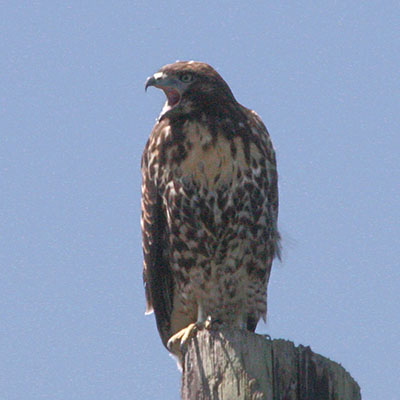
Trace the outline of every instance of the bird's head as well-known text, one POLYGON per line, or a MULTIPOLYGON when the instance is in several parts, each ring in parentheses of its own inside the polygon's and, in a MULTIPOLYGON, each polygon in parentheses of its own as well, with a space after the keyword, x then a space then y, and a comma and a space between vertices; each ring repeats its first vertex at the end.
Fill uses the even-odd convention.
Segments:
POLYGON ((220 75, 209 65, 205 63, 192 61, 179 61, 172 64, 165 65, 156 73, 147 79, 145 85, 145 89, 152 86, 162 89, 167 97, 167 101, 162 112, 162 116, 170 111, 186 113, 191 111, 199 107, 217 107, 223 98, 235 101, 230 88, 220 75))

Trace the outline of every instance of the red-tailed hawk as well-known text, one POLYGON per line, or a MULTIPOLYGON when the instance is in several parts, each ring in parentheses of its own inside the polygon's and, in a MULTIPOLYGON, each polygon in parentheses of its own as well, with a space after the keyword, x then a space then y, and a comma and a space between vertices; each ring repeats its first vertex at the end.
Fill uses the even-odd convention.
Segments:
POLYGON ((272 262, 279 251, 279 234, 277 228, 278 204, 277 176, 275 154, 267 129, 257 114, 239 104, 235 99, 228 85, 209 64, 190 61, 167 65, 146 80, 146 88, 154 86, 165 91, 167 101, 152 131, 144 151, 142 161, 142 224, 144 259, 144 279, 148 313, 154 311, 159 332, 164 345, 174 352, 174 343, 187 340, 194 328, 202 327, 207 320, 254 331, 260 318, 266 319, 267 305, 267 288, 272 262))

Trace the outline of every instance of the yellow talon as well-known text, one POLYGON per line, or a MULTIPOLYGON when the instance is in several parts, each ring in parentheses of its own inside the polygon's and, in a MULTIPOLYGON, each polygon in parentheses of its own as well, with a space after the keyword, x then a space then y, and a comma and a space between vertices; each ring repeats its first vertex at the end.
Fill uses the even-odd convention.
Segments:
POLYGON ((190 339, 194 338, 199 328, 200 328, 197 323, 192 323, 184 330, 180 343, 182 349, 185 346, 190 339))
POLYGON ((182 353, 182 351, 185 347, 189 341, 195 337, 198 330, 206 329, 209 330, 212 328, 212 323, 210 319, 208 319, 204 322, 200 322, 192 323, 187 326, 176 333, 168 340, 167 345, 168 349, 173 353, 178 355, 182 353))
POLYGON ((179 354, 189 340, 194 337, 198 329, 198 324, 196 323, 191 323, 185 328, 179 331, 171 337, 168 341, 167 346, 170 351, 175 354, 179 354))

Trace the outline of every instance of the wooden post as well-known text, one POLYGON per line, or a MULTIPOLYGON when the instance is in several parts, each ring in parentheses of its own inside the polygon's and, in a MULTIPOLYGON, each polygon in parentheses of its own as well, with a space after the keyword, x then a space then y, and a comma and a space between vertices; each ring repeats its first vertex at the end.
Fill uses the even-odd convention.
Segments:
POLYGON ((182 382, 182 400, 361 400, 360 389, 358 385, 346 370, 338 364, 320 355, 313 353, 309 347, 300 346, 295 347, 293 343, 285 340, 272 340, 268 337, 245 331, 223 329, 219 331, 201 330, 194 339, 189 342, 184 356, 182 382))

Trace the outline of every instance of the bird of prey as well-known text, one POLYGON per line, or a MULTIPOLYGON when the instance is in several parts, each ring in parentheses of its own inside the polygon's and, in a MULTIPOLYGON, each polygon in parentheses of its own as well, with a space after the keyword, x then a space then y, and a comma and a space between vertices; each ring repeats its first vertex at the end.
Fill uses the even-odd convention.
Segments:
POLYGON ((254 331, 260 318, 266 319, 267 305, 267 287, 273 258, 279 255, 279 235, 277 227, 278 203, 277 171, 275 153, 267 130, 257 113, 239 104, 225 81, 209 64, 189 61, 168 64, 146 80, 145 88, 152 86, 164 90, 167 100, 146 144, 142 159, 142 224, 144 263, 143 275, 146 295, 147 313, 155 312, 158 330, 164 345, 173 353, 178 354, 177 344, 182 345, 196 330, 215 322, 231 327, 254 331))

